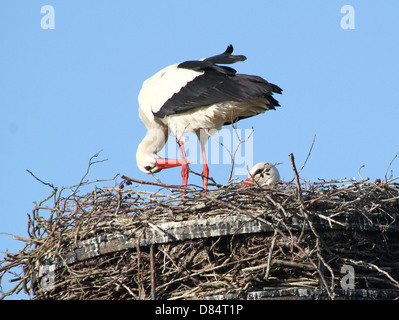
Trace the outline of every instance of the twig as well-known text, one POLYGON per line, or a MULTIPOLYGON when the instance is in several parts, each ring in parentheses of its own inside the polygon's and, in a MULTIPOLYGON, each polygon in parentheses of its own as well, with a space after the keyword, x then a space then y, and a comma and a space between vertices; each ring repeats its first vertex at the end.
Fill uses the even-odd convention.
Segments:
POLYGON ((301 186, 299 179, 298 171, 297 171, 294 159, 294 155, 292 153, 289 155, 291 163, 295 178, 296 183, 297 195, 299 201, 302 201, 302 197, 301 186))
POLYGON ((264 279, 267 280, 268 280, 270 272, 270 265, 272 257, 272 255, 274 248, 277 236, 277 232, 278 231, 274 230, 273 238, 270 246, 268 255, 266 269, 266 273, 264 279))
POLYGON ((156 283, 155 264, 155 256, 154 249, 155 245, 153 243, 150 247, 150 259, 151 277, 151 298, 152 300, 156 300, 157 299, 156 294, 156 283))
POLYGON ((13 239, 21 241, 28 243, 32 242, 31 241, 31 238, 24 237, 22 236, 16 235, 9 233, 4 232, 0 233, 0 234, 9 235, 13 237, 13 239))
POLYGON ((313 138, 313 139, 310 149, 308 153, 307 158, 306 158, 304 163, 299 171, 299 173, 303 170, 306 165, 307 162, 311 154, 314 144, 315 144, 316 134, 315 134, 313 138))
POLYGON ((363 179, 364 181, 364 179, 360 173, 360 170, 365 167, 365 165, 361 165, 358 170, 358 174, 362 181, 363 179))
POLYGON ((109 160, 107 159, 106 159, 95 161, 91 161, 95 158, 97 158, 102 151, 103 150, 100 150, 89 159, 89 163, 86 172, 79 183, 76 187, 72 194, 75 194, 76 192, 82 184, 84 179, 86 178, 89 173, 91 166, 97 163, 99 163, 104 162, 109 160))
POLYGON ((40 179, 33 174, 30 170, 26 169, 26 171, 32 175, 35 179, 43 184, 48 186, 52 188, 56 193, 57 189, 53 184, 45 182, 40 179))
POLYGON ((135 182, 141 184, 153 185, 167 188, 184 189, 188 191, 196 191, 196 189, 194 188, 186 187, 179 185, 170 185, 157 182, 152 182, 136 179, 128 177, 124 175, 122 175, 121 178, 127 181, 131 182, 135 182))
MULTIPOLYGON (((391 161, 388 166, 385 173, 385 181, 388 181, 387 175, 390 167, 391 167, 392 164, 395 160, 399 154, 399 153, 398 151, 391 161)), ((392 178, 392 173, 391 176, 392 178)))
POLYGON ((246 140, 241 140, 238 134, 236 126, 235 126, 232 124, 234 131, 239 142, 237 146, 234 151, 233 155, 231 156, 232 158, 232 163, 231 168, 229 174, 228 181, 231 181, 235 162, 236 155, 241 145, 242 144, 248 141, 253 134, 254 132, 253 127, 251 133, 244 139, 246 140))

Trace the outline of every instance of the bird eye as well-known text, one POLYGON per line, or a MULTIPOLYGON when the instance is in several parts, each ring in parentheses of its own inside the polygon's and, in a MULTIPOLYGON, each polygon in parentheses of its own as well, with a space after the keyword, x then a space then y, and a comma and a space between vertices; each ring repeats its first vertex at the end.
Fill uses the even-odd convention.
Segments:
POLYGON ((149 166, 145 166, 144 169, 148 171, 151 171, 154 167, 149 166))
POLYGON ((261 169, 259 169, 255 171, 254 176, 255 176, 262 173, 263 170, 261 169))

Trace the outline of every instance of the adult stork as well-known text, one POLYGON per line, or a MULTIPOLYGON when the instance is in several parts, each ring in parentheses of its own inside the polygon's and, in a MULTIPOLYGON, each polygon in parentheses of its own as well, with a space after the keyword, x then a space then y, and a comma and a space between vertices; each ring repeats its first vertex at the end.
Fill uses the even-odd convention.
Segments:
POLYGON ((254 116, 279 106, 279 102, 272 97, 272 93, 281 93, 282 89, 258 76, 239 74, 233 68, 219 65, 233 63, 246 60, 244 55, 232 55, 233 46, 229 45, 224 53, 200 60, 187 61, 166 67, 145 81, 138 97, 140 118, 147 128, 148 132, 138 147, 136 155, 137 164, 140 170, 146 173, 155 173, 163 169, 179 166, 182 167, 183 186, 187 186, 189 169, 184 146, 183 133, 188 132, 194 132, 199 138, 202 153, 203 165, 203 188, 207 189, 209 170, 205 150, 205 145, 210 135, 223 126, 230 124, 242 119, 254 116), (181 159, 167 159, 159 157, 157 153, 161 151, 169 137, 169 130, 173 133, 179 146, 181 159))

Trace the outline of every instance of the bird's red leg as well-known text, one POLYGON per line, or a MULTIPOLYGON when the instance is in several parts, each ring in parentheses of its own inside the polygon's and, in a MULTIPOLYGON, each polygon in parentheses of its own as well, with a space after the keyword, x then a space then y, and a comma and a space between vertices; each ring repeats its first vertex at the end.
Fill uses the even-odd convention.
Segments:
POLYGON ((207 190, 208 179, 209 173, 209 169, 207 164, 207 160, 205 148, 205 143, 207 142, 202 142, 201 140, 201 148, 203 164, 203 173, 202 171, 203 186, 204 190, 207 190))
POLYGON ((183 186, 185 187, 187 186, 189 171, 188 166, 188 162, 186 156, 183 142, 179 142, 179 149, 181 154, 181 158, 184 160, 184 164, 182 164, 182 169, 181 173, 183 180, 183 186))

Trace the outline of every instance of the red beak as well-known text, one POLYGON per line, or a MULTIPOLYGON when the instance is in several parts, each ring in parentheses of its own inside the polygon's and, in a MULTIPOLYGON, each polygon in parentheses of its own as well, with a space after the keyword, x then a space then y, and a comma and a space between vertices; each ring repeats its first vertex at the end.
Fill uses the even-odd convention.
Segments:
MULTIPOLYGON (((252 184, 250 183, 242 182, 242 184, 240 185, 245 186, 249 186, 252 184)), ((253 179, 249 177, 244 181, 251 182, 253 182, 253 179)))
POLYGON ((187 161, 187 164, 184 160, 180 159, 170 159, 158 158, 155 164, 161 169, 166 169, 175 167, 190 164, 193 162, 191 161, 187 161))

